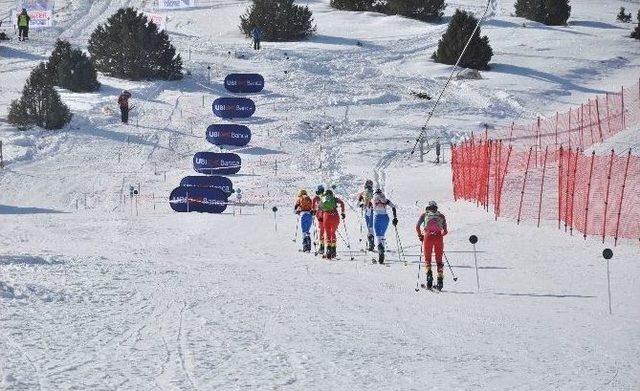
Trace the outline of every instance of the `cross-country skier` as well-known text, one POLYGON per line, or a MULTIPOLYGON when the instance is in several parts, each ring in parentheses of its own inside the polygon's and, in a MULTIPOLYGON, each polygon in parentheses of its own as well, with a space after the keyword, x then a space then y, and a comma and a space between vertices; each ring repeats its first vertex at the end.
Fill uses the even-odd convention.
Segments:
POLYGON ((30 17, 27 12, 25 8, 23 8, 21 13, 17 16, 17 21, 19 33, 19 41, 23 41, 28 39, 29 28, 30 22, 30 17))
POLYGON ((260 50, 261 46, 262 30, 260 27, 256 26, 251 31, 251 36, 253 39, 254 49, 256 50, 260 50))
POLYGON ((326 252, 324 258, 331 259, 336 257, 337 243, 336 234, 340 221, 340 216, 344 221, 345 217, 345 206, 343 201, 335 196, 331 189, 325 191, 323 196, 321 197, 320 208, 322 211, 322 222, 325 238, 325 242, 326 252), (342 213, 338 214, 338 207, 339 205, 342 213))
POLYGON ((374 251, 374 247, 375 245, 374 241, 373 220, 373 206, 371 202, 374 194, 373 189, 373 181, 369 179, 365 181, 364 190, 359 194, 358 199, 358 205, 361 209, 367 229, 368 251, 374 251))
POLYGON ((316 219, 316 223, 318 235, 319 245, 318 254, 324 255, 325 249, 324 243, 325 233, 323 227, 322 211, 320 207, 321 200, 325 192, 324 185, 318 185, 316 190, 316 194, 312 201, 313 201, 313 205, 312 209, 316 219))
POLYGON ((395 204, 385 196, 381 189, 376 189, 372 200, 373 208, 373 226, 377 241, 377 247, 379 256, 378 261, 380 264, 384 264, 385 254, 385 234, 389 224, 389 217, 387 213, 387 206, 391 207, 393 215, 392 224, 396 227, 398 222, 395 204))
POLYGON ((118 100, 118 104, 120 108, 121 114, 121 120, 123 124, 128 124, 129 114, 129 100, 132 96, 132 95, 129 91, 125 90, 119 95, 118 100))
POLYGON ((300 216, 300 227, 303 234, 302 244, 303 248, 303 252, 311 252, 311 244, 310 229, 313 222, 313 202, 306 190, 302 189, 299 192, 294 208, 294 212, 300 216))
POLYGON ((423 248, 426 267, 427 282, 426 287, 430 290, 433 286, 433 277, 431 269, 431 263, 432 253, 435 252, 435 256, 437 267, 437 282, 436 289, 441 290, 443 286, 443 253, 444 249, 443 238, 448 232, 448 230, 445 216, 438 211, 438 207, 435 201, 430 201, 426 208, 426 212, 421 215, 416 225, 416 230, 419 239, 423 244, 423 248))

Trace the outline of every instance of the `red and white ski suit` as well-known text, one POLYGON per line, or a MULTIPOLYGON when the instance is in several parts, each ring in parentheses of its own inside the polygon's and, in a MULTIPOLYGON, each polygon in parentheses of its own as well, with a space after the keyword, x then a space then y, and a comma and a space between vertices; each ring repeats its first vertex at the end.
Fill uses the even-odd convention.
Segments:
POLYGON ((421 215, 416 225, 416 231, 418 235, 422 240, 425 263, 427 269, 431 269, 432 255, 435 251, 435 257, 438 275, 442 275, 444 266, 443 263, 443 255, 444 247, 443 238, 448 232, 446 220, 445 216, 441 213, 436 211, 430 211, 421 215), (433 218, 437 224, 438 230, 434 232, 427 229, 428 224, 433 218))

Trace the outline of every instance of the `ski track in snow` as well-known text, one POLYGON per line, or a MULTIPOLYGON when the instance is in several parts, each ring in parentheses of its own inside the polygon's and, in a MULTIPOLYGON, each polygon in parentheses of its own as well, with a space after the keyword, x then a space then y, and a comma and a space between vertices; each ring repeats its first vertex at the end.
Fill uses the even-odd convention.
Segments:
MULTIPOLYGON (((421 165, 408 153, 433 102, 412 98, 411 90, 437 94, 450 69, 428 61, 446 24, 429 25, 397 17, 331 11, 325 1, 310 4, 320 30, 310 42, 266 44, 263 51, 253 53, 235 25, 248 2, 214 2, 213 7, 172 13, 168 31, 192 75, 179 82, 131 82, 101 76, 102 92, 82 95, 61 92, 76 116, 63 132, 18 132, 0 122, 7 166, 0 174, 0 207, 36 207, 59 213, 0 214, 0 388, 11 390, 54 389, 333 389, 420 390, 434 388, 535 390, 572 389, 636 390, 640 384, 639 294, 633 277, 639 272, 637 246, 627 243, 615 249, 616 259, 612 262, 614 315, 607 315, 600 241, 560 235, 550 227, 515 226, 509 221, 496 221, 473 205, 452 202, 449 167, 432 165, 432 151, 421 165), (412 224, 428 199, 437 199, 451 226, 447 249, 468 250, 467 238, 472 232, 480 235, 481 291, 477 292, 470 254, 449 254, 459 281, 446 277, 444 293, 414 292, 416 264, 371 265, 368 253, 332 262, 299 253, 292 241, 295 217, 288 213, 293 192, 323 182, 337 185, 338 193, 350 203, 365 177, 374 177, 398 206, 402 239, 408 253, 417 251, 412 224), (220 216, 180 215, 169 212, 166 197, 183 176, 193 173, 191 156, 199 150, 219 150, 203 140, 206 127, 213 122, 210 102, 225 93, 220 83, 226 73, 241 71, 262 72, 267 80, 265 92, 256 96, 257 117, 242 122, 253 129, 252 150, 243 153, 243 175, 231 178, 248 201, 262 206, 220 216), (122 89, 132 90, 135 108, 130 126, 118 125, 115 98, 122 89), (138 217, 127 196, 127 186, 142 184, 138 217), (280 206, 275 233, 271 205, 280 206), (206 65, 211 65, 213 84, 208 83, 206 65)), ((573 27, 548 28, 507 16, 496 17, 483 28, 494 47, 494 71, 483 73, 484 81, 454 81, 426 134, 431 138, 452 139, 481 129, 482 122, 501 124, 557 110, 637 77, 640 49, 633 49, 595 0, 574 4, 573 27)), ((8 57, 0 57, 0 113, 19 92, 30 68, 45 58, 58 36, 84 47, 93 29, 122 5, 149 6, 147 1, 56 1, 59 12, 55 29, 36 32, 27 44, 2 43, 8 57)), ((347 224, 354 249, 359 237, 357 214, 348 211, 347 224)), ((638 136, 629 130, 612 141, 615 145, 637 145, 638 136)), ((457 6, 480 11, 477 1, 449 1, 448 16, 457 6)), ((386 243, 395 246, 392 228, 386 243)))

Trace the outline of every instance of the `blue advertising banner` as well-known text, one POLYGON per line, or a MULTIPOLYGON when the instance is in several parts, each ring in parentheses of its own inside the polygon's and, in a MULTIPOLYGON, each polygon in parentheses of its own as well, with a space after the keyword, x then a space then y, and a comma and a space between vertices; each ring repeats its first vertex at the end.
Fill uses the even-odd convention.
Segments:
POLYGON ((213 112, 218 117, 227 119, 236 118, 249 118, 256 112, 255 104, 251 99, 245 98, 219 98, 214 101, 212 106, 213 112))
POLYGON ((232 182, 229 178, 222 176, 187 176, 182 179, 180 183, 180 187, 193 187, 216 188, 222 190, 229 197, 233 192, 233 186, 232 182))
POLYGON ((194 156, 193 160, 194 166, 194 170, 199 173, 211 175, 230 175, 238 173, 241 168, 241 158, 237 154, 229 153, 197 152, 194 156))
POLYGON ((222 190, 215 188, 189 187, 178 187, 171 192, 170 197, 170 205, 173 210, 177 212, 193 212, 216 213, 221 213, 225 211, 227 207, 227 196, 222 190))
POLYGON ((264 87, 264 80, 263 76, 256 74, 230 74, 225 78, 224 85, 228 92, 237 93, 257 93, 262 91, 264 87))
POLYGON ((248 126, 231 124, 215 124, 210 126, 207 128, 206 137, 207 141, 215 145, 221 146, 222 145, 243 146, 247 145, 251 139, 251 132, 248 126))

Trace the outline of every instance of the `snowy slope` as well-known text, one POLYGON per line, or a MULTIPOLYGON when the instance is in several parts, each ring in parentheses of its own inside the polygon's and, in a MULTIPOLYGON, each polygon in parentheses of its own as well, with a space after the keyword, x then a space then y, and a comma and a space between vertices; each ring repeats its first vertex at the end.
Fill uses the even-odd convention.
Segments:
MULTIPOLYGON (((411 90, 436 93, 450 70, 428 59, 447 24, 430 25, 398 17, 333 11, 325 0, 309 3, 318 26, 318 35, 306 43, 266 43, 263 51, 254 53, 236 26, 246 1, 208 1, 200 8, 169 13, 168 28, 192 75, 181 82, 130 82, 104 77, 100 94, 61 93, 76 117, 64 132, 19 132, 0 121, 6 167, 0 174, 0 388, 11 389, 410 389, 594 389, 633 390, 639 388, 640 294, 634 280, 639 271, 637 242, 617 246, 612 266, 613 315, 609 316, 601 242, 499 220, 467 203, 452 203, 450 168, 418 163, 406 153, 431 104, 411 97, 411 90), (368 256, 342 254, 340 261, 328 262, 298 253, 293 241, 295 216, 288 212, 295 190, 322 182, 334 183, 349 202, 365 178, 376 174, 399 209, 399 233, 411 256, 408 264, 372 265, 368 256), (193 152, 215 149, 204 141, 204 128, 213 122, 210 101, 225 94, 220 82, 230 71, 256 71, 266 76, 267 90, 255 98, 258 108, 255 118, 245 121, 254 131, 252 147, 241 151, 246 166, 233 183, 245 192, 245 201, 264 205, 218 216, 171 214, 166 197, 183 176, 190 174, 193 152), (437 199, 452 228, 446 242, 450 251, 469 251, 468 235, 479 235, 480 289, 478 293, 471 254, 452 252, 448 255, 458 280, 455 284, 447 270, 445 293, 414 292, 419 252, 412 225, 429 199, 437 199), (134 93, 134 127, 117 124, 115 98, 124 87, 134 93), (141 184, 138 217, 127 195, 129 185, 141 184), (276 222, 269 208, 281 206, 276 222)), ((550 28, 510 16, 512 2, 502 2, 500 12, 483 29, 494 47, 493 70, 478 81, 456 81, 432 123, 431 134, 449 138, 478 129, 482 122, 501 124, 559 110, 636 80, 640 73, 640 48, 626 37, 631 26, 613 22, 621 4, 635 13, 638 3, 588 0, 575 3, 570 27, 550 28)), ((9 101, 18 96, 31 67, 44 59, 58 35, 84 47, 91 30, 123 4, 152 9, 141 1, 57 1, 56 29, 34 33, 26 46, 14 41, 0 45, 0 117, 5 118, 9 101)), ((359 247, 360 227, 356 212, 348 210, 347 225, 353 248, 359 247)), ((481 1, 450 1, 447 16, 457 7, 480 12, 481 1)), ((637 132, 628 131, 622 144, 637 145, 637 132)), ((395 233, 388 231, 388 247, 395 248, 395 233)))

